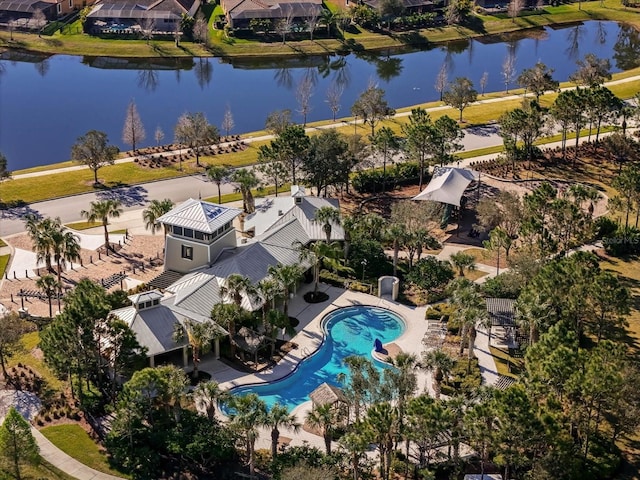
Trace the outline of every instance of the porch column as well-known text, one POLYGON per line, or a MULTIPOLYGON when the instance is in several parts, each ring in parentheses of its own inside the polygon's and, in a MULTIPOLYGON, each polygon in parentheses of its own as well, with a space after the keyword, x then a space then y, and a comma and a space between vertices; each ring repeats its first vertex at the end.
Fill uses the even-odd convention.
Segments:
POLYGON ((185 368, 188 367, 188 346, 184 346, 183 349, 183 365, 185 368))
POLYGON ((220 357, 220 343, 219 338, 215 338, 214 343, 214 357, 217 361, 220 357))
POLYGON ((149 363, 151 368, 154 368, 155 366, 155 355, 154 357, 153 355, 149 357, 149 363))

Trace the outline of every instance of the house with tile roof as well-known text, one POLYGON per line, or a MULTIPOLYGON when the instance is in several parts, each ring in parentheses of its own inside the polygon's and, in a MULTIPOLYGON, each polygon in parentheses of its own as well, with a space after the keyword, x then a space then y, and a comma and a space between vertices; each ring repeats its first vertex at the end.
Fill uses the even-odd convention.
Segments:
MULTIPOLYGON (((223 294, 226 279, 234 273, 248 277, 254 284, 268 277, 270 266, 299 264, 303 269, 310 269, 310 263, 301 261, 294 243, 299 242, 303 244, 325 239, 325 234, 320 223, 314 221, 315 211, 324 206, 339 207, 338 200, 306 196, 303 187, 293 187, 291 196, 262 199, 256 206, 256 212, 240 220, 240 210, 194 199, 187 200, 158 219, 166 227, 164 274, 169 274, 174 281, 162 290, 158 289, 131 296, 132 305, 112 312, 128 324, 136 335, 140 344, 147 348, 151 366, 173 360, 182 352, 182 360, 186 367, 189 359, 187 342, 174 342, 173 332, 177 324, 209 321, 213 307, 220 303, 231 303, 232 299, 223 294), (236 230, 234 222, 241 227, 236 230)), ((243 294, 241 306, 246 310, 255 311, 262 307, 261 299, 243 294)), ((344 240, 344 232, 340 226, 334 224, 332 237, 336 240, 344 240)), ((219 341, 215 340, 214 355, 219 358, 219 341)), ((221 336, 228 334, 223 328, 219 327, 221 336)))
POLYGON ((201 0, 100 0, 92 9, 88 15, 85 24, 85 30, 89 33, 134 33, 142 27, 147 29, 149 25, 154 32, 170 34, 176 31, 184 15, 194 17, 201 4, 201 0))
POLYGON ((305 23, 306 19, 311 17, 318 18, 320 17, 324 8, 322 4, 322 0, 221 0, 221 6, 225 14, 227 23, 231 28, 238 29, 248 29, 251 19, 265 19, 274 22, 284 19, 288 19, 293 23, 305 23))

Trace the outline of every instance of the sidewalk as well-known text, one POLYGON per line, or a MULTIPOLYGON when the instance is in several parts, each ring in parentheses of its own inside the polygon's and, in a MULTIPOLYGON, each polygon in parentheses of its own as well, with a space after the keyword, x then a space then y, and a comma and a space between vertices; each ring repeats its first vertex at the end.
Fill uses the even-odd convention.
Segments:
MULTIPOLYGON (((12 176, 13 179, 28 178, 44 176, 52 174, 86 169, 87 167, 83 165, 74 166, 15 175, 12 176)), ((117 164, 128 163, 144 157, 156 157, 164 155, 168 153, 177 154, 186 154, 190 149, 186 148, 167 152, 161 152, 152 154, 132 156, 119 159, 114 162, 117 164)), ((364 123, 362 119, 358 120, 353 120, 336 122, 325 125, 314 127, 308 127, 304 130, 308 133, 319 130, 331 129, 348 125, 355 125, 364 123)), ((522 95, 518 94, 516 95, 509 95, 502 97, 477 100, 473 105, 490 104, 505 101, 523 99, 522 95)), ((271 134, 268 134, 255 137, 250 136, 239 139, 248 144, 255 142, 270 140, 275 136, 271 134)), ((640 75, 622 79, 605 82, 604 86, 616 85, 640 80, 640 75)), ((427 108, 426 112, 436 112, 453 108, 447 105, 443 105, 435 107, 427 108)), ((399 118, 412 115, 410 110, 404 112, 396 113, 393 118, 399 118)), ((574 90, 577 87, 565 87, 560 90, 562 91, 574 90)), ((227 146, 235 143, 235 141, 221 143, 220 146, 227 146)), ((495 154, 486 157, 494 158, 495 154)))
POLYGON ((99 472, 85 465, 71 457, 59 449, 52 443, 41 433, 36 429, 32 427, 31 430, 40 449, 40 454, 42 458, 60 470, 73 477, 80 480, 117 480, 122 478, 99 472))

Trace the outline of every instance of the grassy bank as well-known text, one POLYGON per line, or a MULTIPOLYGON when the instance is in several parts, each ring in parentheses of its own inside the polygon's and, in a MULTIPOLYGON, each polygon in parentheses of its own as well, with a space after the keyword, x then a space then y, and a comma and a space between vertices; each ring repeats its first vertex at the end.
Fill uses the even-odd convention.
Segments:
POLYGON ((640 16, 636 10, 623 8, 619 0, 606 0, 602 3, 598 1, 578 3, 545 8, 535 12, 529 12, 513 21, 505 15, 477 15, 472 27, 453 26, 423 29, 418 31, 398 33, 372 32, 358 28, 344 34, 344 39, 326 39, 302 40, 283 43, 278 41, 267 42, 225 37, 222 31, 214 31, 211 37, 211 47, 205 48, 199 44, 183 41, 178 47, 170 37, 165 40, 155 39, 148 43, 144 40, 125 40, 92 37, 84 34, 72 34, 64 35, 57 33, 50 37, 14 32, 12 41, 6 31, 0 37, 0 48, 16 48, 45 53, 96 56, 133 57, 182 57, 205 56, 246 57, 322 55, 347 49, 366 50, 378 50, 394 48, 419 47, 454 40, 490 35, 506 35, 519 30, 551 25, 593 20, 609 20, 627 23, 640 28, 640 16))

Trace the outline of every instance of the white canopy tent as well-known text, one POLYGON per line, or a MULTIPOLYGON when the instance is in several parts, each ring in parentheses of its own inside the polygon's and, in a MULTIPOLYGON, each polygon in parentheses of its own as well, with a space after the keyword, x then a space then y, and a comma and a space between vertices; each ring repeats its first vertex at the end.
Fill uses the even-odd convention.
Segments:
POLYGON ((450 167, 436 167, 432 179, 424 190, 414 197, 413 200, 430 200, 460 207, 460 201, 466 189, 471 182, 475 180, 479 180, 479 174, 475 171, 466 169, 450 167))

